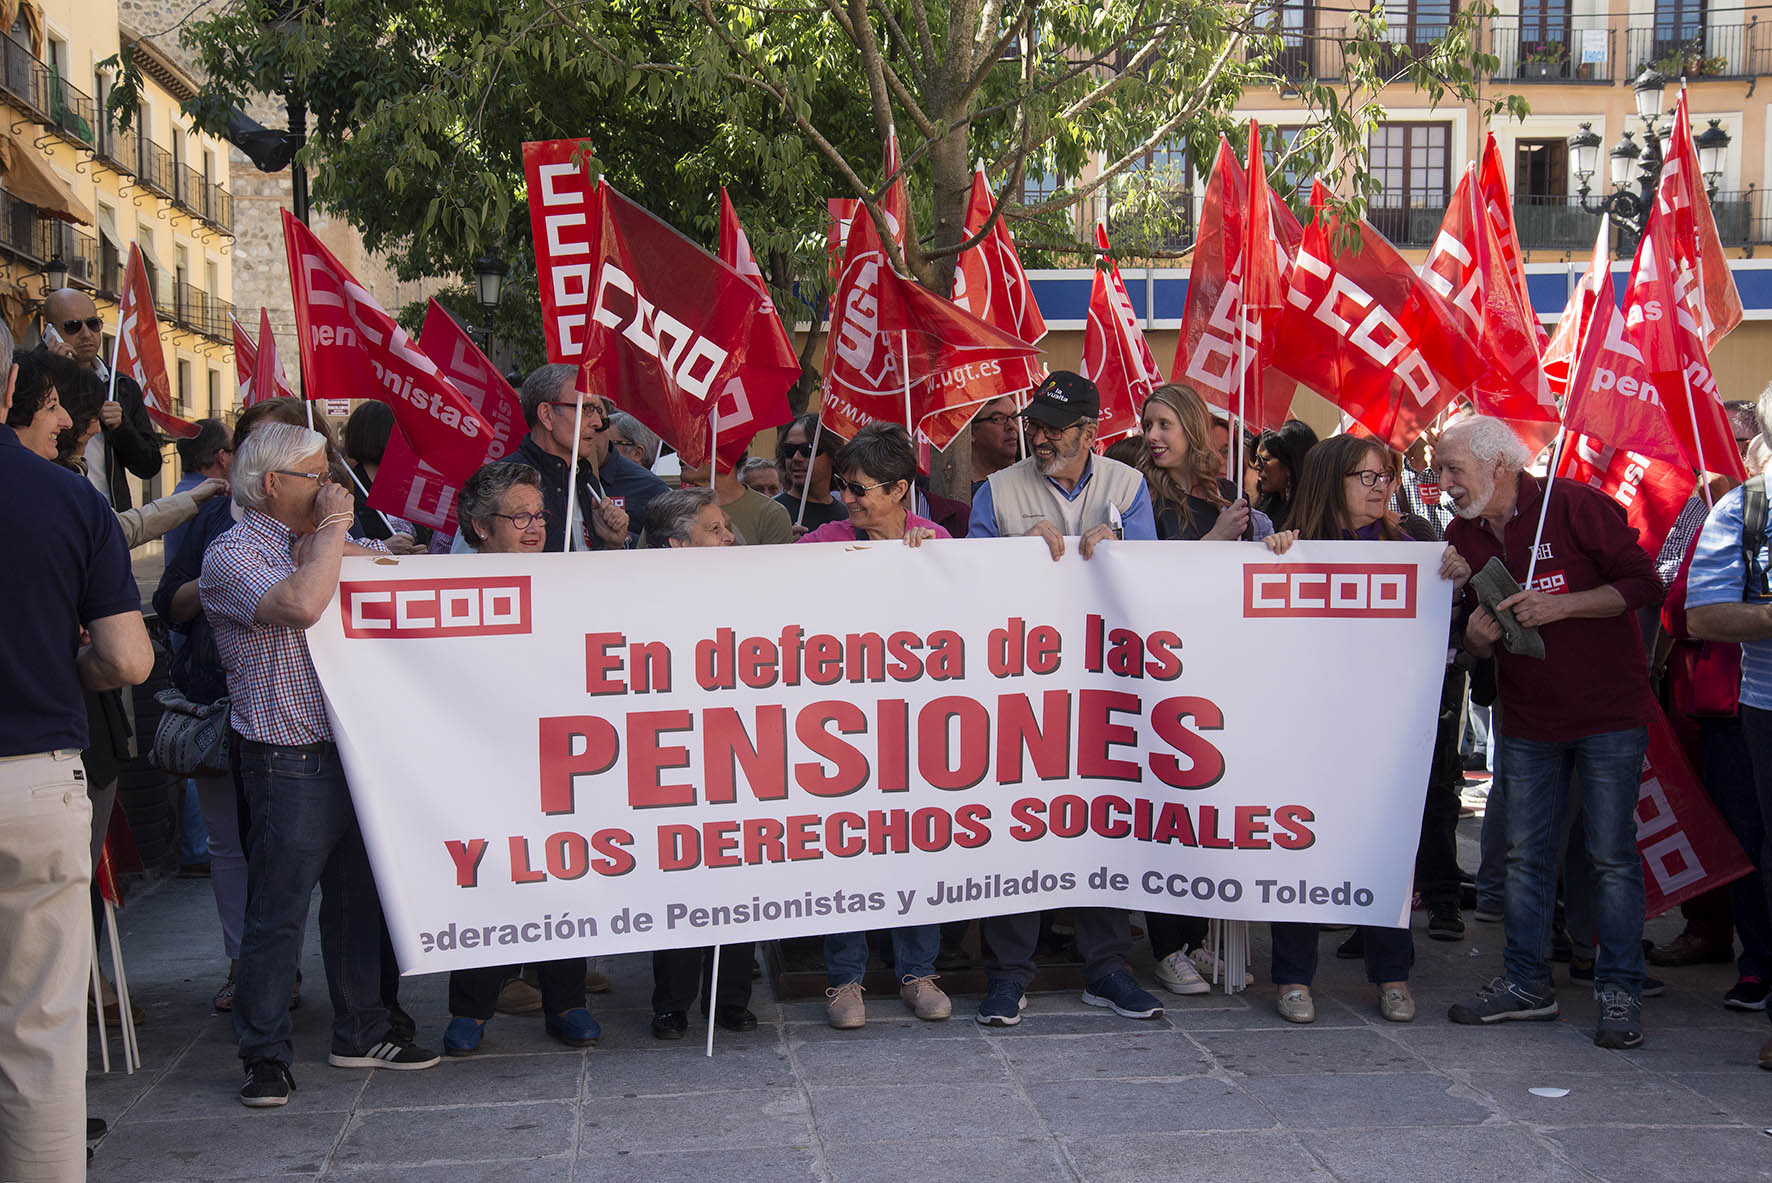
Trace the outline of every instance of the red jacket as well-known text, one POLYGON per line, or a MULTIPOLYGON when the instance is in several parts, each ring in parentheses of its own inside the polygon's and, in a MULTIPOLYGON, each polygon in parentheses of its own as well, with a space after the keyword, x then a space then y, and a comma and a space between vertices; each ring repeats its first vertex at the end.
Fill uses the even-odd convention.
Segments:
MULTIPOLYGON (((1541 661, 1495 648, 1502 735, 1539 742, 1561 742, 1645 725, 1656 709, 1635 610, 1660 605, 1665 593, 1651 559, 1641 548, 1621 506, 1601 492, 1573 481, 1554 482, 1533 582, 1540 591, 1563 595, 1612 584, 1624 598, 1626 611, 1605 619, 1566 619, 1541 627, 1547 657, 1541 661)), ((1513 577, 1524 586, 1542 500, 1542 486, 1535 478, 1521 473, 1515 514, 1499 540, 1481 520, 1455 519, 1446 529, 1446 539, 1477 571, 1498 554, 1513 577)), ((1474 591, 1465 589, 1466 609, 1476 606, 1474 591)))

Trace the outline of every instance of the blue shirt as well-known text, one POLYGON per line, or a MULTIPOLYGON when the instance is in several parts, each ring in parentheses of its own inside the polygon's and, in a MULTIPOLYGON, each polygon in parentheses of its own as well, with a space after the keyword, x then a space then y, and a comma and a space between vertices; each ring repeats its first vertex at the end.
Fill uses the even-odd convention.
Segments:
MULTIPOLYGON (((1744 521, 1744 490, 1738 486, 1717 502, 1701 530, 1689 571, 1686 610, 1709 605, 1742 603, 1748 599, 1746 584, 1748 575, 1741 544, 1744 521)), ((1772 639, 1741 643, 1741 703, 1759 709, 1772 710, 1772 639)), ((1762 543, 1759 558, 1762 572, 1769 567, 1768 547, 1762 543)))
POLYGON ((80 629, 95 620, 139 610, 140 601, 120 527, 109 503, 85 478, 29 452, 11 429, 0 425, 0 503, 8 507, 0 517, 0 606, 0 740, 0 757, 88 747, 87 713, 76 667, 80 629))
MULTIPOLYGON (((1131 505, 1122 515, 1122 537, 1127 540, 1156 540, 1158 536, 1148 489, 1141 483, 1131 505)), ((988 479, 974 492, 968 538, 991 538, 1000 537, 990 484, 988 479)), ((1067 501, 1075 501, 1083 495, 1094 475, 1093 456, 1086 461, 1084 473, 1073 489, 1068 491, 1051 477, 1043 477, 1057 494, 1067 501)))
MULTIPOLYGON (((169 561, 178 551, 179 545, 192 523, 188 521, 169 530, 163 537, 163 554, 169 561)), ((172 490, 173 495, 193 490, 207 479, 199 473, 185 472, 172 490)))

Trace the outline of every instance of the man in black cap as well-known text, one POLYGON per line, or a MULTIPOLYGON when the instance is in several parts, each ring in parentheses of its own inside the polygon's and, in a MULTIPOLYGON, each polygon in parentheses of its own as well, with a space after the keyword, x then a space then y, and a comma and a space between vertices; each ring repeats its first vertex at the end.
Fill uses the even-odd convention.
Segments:
MULTIPOLYGON (((1063 557, 1066 537, 1080 537, 1079 551, 1086 560, 1100 542, 1114 537, 1154 541, 1156 534, 1150 499, 1141 474, 1129 466, 1091 453, 1098 431, 1100 397, 1094 383, 1072 372, 1053 372, 1039 386, 1022 415, 1027 424, 1031 456, 990 475, 975 493, 968 537, 1037 536, 1045 539, 1055 560, 1063 557)), ((1164 1013, 1160 1001, 1139 986, 1125 964, 1131 941, 1128 915, 1123 909, 1075 908, 1072 913, 1077 947, 1084 960, 1084 1003, 1108 1008, 1127 1018, 1152 1019, 1164 1013)), ((1033 957, 1040 929, 1039 912, 984 918, 980 928, 991 957, 987 994, 975 1017, 980 1026, 1005 1027, 1019 1024, 1025 989, 1034 977, 1033 957)))
POLYGON ((1096 384, 1074 372, 1054 371, 1039 385, 1021 416, 1027 422, 1030 456, 989 476, 975 492, 968 537, 1039 536, 1046 540, 1056 561, 1065 551, 1064 537, 1080 537, 1080 553, 1087 559, 1098 542, 1113 537, 1142 540, 1156 539, 1152 505, 1141 474, 1134 468, 1091 453, 1098 431, 1100 399, 1096 384))

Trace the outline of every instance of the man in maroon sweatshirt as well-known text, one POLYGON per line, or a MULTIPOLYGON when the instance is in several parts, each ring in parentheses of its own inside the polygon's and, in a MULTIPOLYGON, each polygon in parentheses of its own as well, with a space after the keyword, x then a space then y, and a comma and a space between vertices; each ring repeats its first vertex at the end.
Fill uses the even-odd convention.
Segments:
POLYGON ((1500 718, 1496 777, 1506 792, 1505 974, 1450 1010, 1451 1021, 1468 1024, 1554 1019, 1558 1011, 1545 954, 1550 940, 1560 846, 1571 776, 1577 776, 1586 843, 1593 869, 1598 943, 1595 983, 1601 1010, 1593 1042, 1605 1048, 1632 1048, 1642 1043, 1644 885, 1635 839, 1635 812, 1648 720, 1656 709, 1634 610, 1659 605, 1665 591, 1619 504, 1578 482, 1554 481, 1546 510, 1544 483, 1523 472, 1528 450, 1502 421, 1474 415, 1446 429, 1436 453, 1441 479, 1458 513, 1444 535, 1476 572, 1497 555, 1524 591, 1500 603, 1523 625, 1538 628, 1546 648, 1543 660, 1511 653, 1502 645, 1500 625, 1467 588, 1465 645, 1477 658, 1495 657, 1500 718), (1543 509, 1543 528, 1535 562, 1531 551, 1543 509))

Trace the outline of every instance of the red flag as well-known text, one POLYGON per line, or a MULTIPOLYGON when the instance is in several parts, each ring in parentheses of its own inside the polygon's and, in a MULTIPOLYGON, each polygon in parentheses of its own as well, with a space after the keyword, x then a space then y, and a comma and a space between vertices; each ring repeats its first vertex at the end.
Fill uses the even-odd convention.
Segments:
POLYGON ((673 446, 691 467, 709 462, 710 414, 735 380, 758 406, 773 407, 800 374, 791 349, 783 350, 780 321, 766 315, 755 283, 604 183, 599 184, 593 258, 597 266, 583 366, 588 391, 618 393, 623 406, 673 446))
POLYGON ((862 209, 862 202, 857 199, 831 198, 826 201, 829 220, 827 231, 827 257, 830 280, 834 290, 844 257, 850 224, 857 210, 862 209))
POLYGON ((728 470, 736 465, 757 432, 789 422, 793 414, 785 393, 802 371, 792 341, 783 325, 731 201, 722 186, 718 254, 720 259, 747 279, 755 289, 764 337, 758 362, 789 375, 785 386, 772 381, 765 387, 753 390, 735 376, 721 392, 717 406, 717 441, 719 463, 728 470))
POLYGON ((1118 268, 1107 253, 1109 244, 1105 228, 1098 223, 1095 240, 1102 253, 1093 282, 1081 370, 1083 376, 1097 384, 1101 399, 1098 442, 1103 444, 1139 430, 1139 411, 1144 399, 1161 380, 1156 361, 1146 342, 1118 268))
POLYGON ((1558 480, 1570 480, 1590 485, 1611 497, 1625 509, 1630 523, 1638 532, 1638 542, 1652 561, 1659 558, 1661 547, 1694 492, 1695 476, 1690 468, 1609 445, 1590 435, 1572 435, 1567 437, 1557 473, 1558 480))
POLYGON ((1277 366, 1339 406, 1394 450, 1405 450, 1447 405, 1471 388, 1483 367, 1476 346, 1445 302, 1374 227, 1361 223, 1359 247, 1338 251, 1334 245, 1341 225, 1326 209, 1327 192, 1319 183, 1313 195, 1314 212, 1292 270, 1286 308, 1278 323, 1277 366))
POLYGON ((172 414, 173 401, 152 295, 139 246, 132 242, 123 281, 112 371, 132 378, 141 390, 145 407, 152 421, 162 430, 175 437, 192 438, 200 432, 199 427, 172 414))
POLYGON ((267 309, 261 305, 261 320, 258 342, 258 355, 256 359, 253 384, 255 390, 268 391, 278 390, 287 384, 281 380, 282 371, 275 337, 270 324, 267 309))
POLYGON ((889 127, 884 163, 885 176, 892 179, 881 202, 889 234, 903 252, 905 247, 909 222, 908 196, 903 178, 899 176, 902 166, 894 127, 889 127))
POLYGON ((590 178, 591 147, 584 139, 524 143, 522 149, 548 360, 554 363, 581 364, 586 360, 585 343, 588 332, 592 284, 596 190, 590 178))
POLYGON ((1004 365, 1039 353, 1038 348, 1010 335, 901 276, 890 267, 871 218, 862 215, 852 219, 843 265, 833 299, 822 394, 822 414, 827 428, 846 439, 871 421, 906 422, 925 431, 934 446, 945 448, 954 437, 946 431, 948 409, 979 401, 970 387, 983 373, 998 373, 1004 365))
POLYGON ((1645 915, 1651 918, 1692 897, 1753 872, 1753 866, 1715 808, 1662 711, 1652 711, 1635 815, 1638 851, 1644 863, 1645 915))
POLYGON ((1607 251, 1609 219, 1602 220, 1593 258, 1581 290, 1563 315, 1577 318, 1570 334, 1575 349, 1563 419, 1568 432, 1591 435, 1617 448, 1624 448, 1679 466, 1687 466, 1687 452, 1673 432, 1655 376, 1650 372, 1639 349, 1626 332, 1625 318, 1617 307, 1607 251), (1584 292, 1591 287, 1591 300, 1584 292))
POLYGON ((1718 235, 1690 124, 1687 94, 1683 88, 1676 106, 1668 153, 1658 184, 1655 218, 1671 218, 1670 245, 1673 252, 1666 267, 1674 275, 1676 285, 1690 303, 1706 351, 1741 321, 1744 309, 1718 235))
MULTIPOLYGON (((434 299, 429 304, 418 345, 475 410, 492 426, 492 435, 482 462, 500 459, 518 447, 526 430, 518 394, 482 352, 464 327, 434 299)), ((368 496, 368 506, 415 523, 453 534, 458 529, 457 504, 461 482, 453 482, 423 461, 401 431, 392 433, 368 496)))
POLYGON ((1574 367, 1578 342, 1587 335, 1603 288, 1610 280, 1610 256, 1608 244, 1609 221, 1603 221, 1601 231, 1588 265, 1570 296, 1542 355, 1542 367, 1553 396, 1568 399, 1570 375, 1574 367))
POLYGON ((1700 327, 1695 290, 1680 288, 1683 280, 1696 278, 1689 273, 1675 276, 1670 269, 1676 250, 1670 240, 1674 220, 1658 212, 1650 216, 1637 251, 1625 300, 1625 334, 1637 348, 1660 396, 1675 435, 1693 467, 1746 480, 1747 474, 1720 398, 1700 327))
POLYGON ((1471 164, 1457 186, 1436 239, 1422 267, 1422 277, 1446 300, 1458 322, 1476 343, 1486 364, 1471 393, 1478 413, 1508 419, 1556 423, 1561 418, 1540 363, 1538 331, 1530 306, 1522 303, 1490 218, 1485 215, 1476 164, 1471 164))
MULTIPOLYGON (((1241 314, 1249 180, 1222 135, 1206 193, 1187 288, 1183 322, 1170 379, 1196 386, 1210 403, 1231 412, 1238 399, 1238 319, 1241 314)), ((1249 323, 1243 348, 1249 376, 1244 380, 1245 396, 1251 387, 1271 393, 1260 408, 1264 419, 1250 418, 1252 426, 1278 427, 1289 410, 1294 379, 1273 370, 1273 340, 1258 335, 1278 322, 1271 314, 1249 323)), ((1277 237, 1276 263, 1284 287, 1304 231, 1292 211, 1269 191, 1269 222, 1277 237)))
POLYGON ((279 362, 277 369, 277 384, 267 392, 261 393, 254 383, 258 360, 258 348, 247 330, 230 314, 238 387, 242 407, 249 407, 269 397, 296 397, 279 362))
POLYGON ((1487 134, 1478 173, 1479 200, 1488 217, 1504 267, 1503 272, 1516 291, 1519 305, 1526 310, 1540 350, 1545 346, 1548 337, 1533 310, 1524 268, 1524 260, 1516 227, 1512 202, 1507 185, 1505 171, 1499 149, 1492 132, 1487 134))
POLYGON ((445 478, 460 484, 481 464, 494 430, 397 323, 389 316, 307 227, 284 210, 283 222, 307 398, 375 398, 392 406, 396 423, 416 452, 445 478))
MULTIPOLYGON (((1029 284, 1006 219, 999 217, 988 235, 960 256, 955 273, 952 300, 957 306, 1029 344, 1039 343, 1048 331, 1029 284)), ((979 232, 989 219, 995 202, 982 168, 975 175, 963 232, 968 239, 979 232)), ((1034 387, 1042 380, 1044 368, 1035 358, 1005 364, 998 394, 1016 393, 1034 387)))

